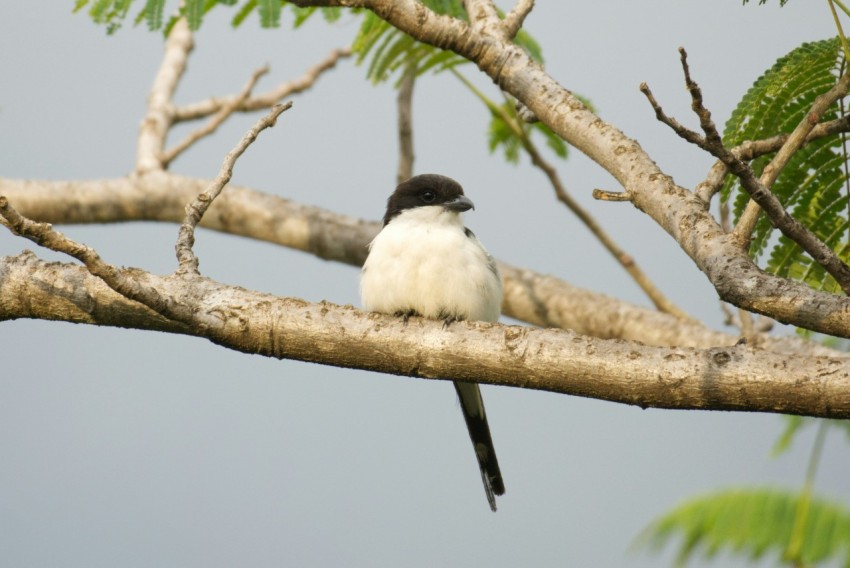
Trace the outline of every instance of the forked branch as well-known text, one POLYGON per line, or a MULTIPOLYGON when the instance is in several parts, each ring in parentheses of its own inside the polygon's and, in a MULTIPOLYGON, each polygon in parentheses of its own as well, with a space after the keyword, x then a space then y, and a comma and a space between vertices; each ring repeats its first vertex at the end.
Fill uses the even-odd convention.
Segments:
MULTIPOLYGON (((680 48, 681 60, 687 88, 691 96, 692 108, 699 119, 703 135, 682 126, 675 118, 667 116, 646 84, 641 84, 641 89, 655 111, 657 118, 677 133, 680 137, 710 153, 724 163, 731 173, 740 179, 742 187, 769 217, 774 225, 786 236, 798 244, 835 279, 845 293, 850 294, 850 268, 810 230, 785 211, 780 201, 755 174, 749 165, 724 146, 710 112, 704 105, 700 87, 691 77, 685 49, 680 48)), ((781 169, 790 157, 805 141, 806 137, 816 123, 816 119, 812 125, 800 135, 789 139, 783 147, 782 156, 765 180, 772 184, 781 169)), ((844 76, 840 83, 846 82, 845 91, 850 82, 850 76, 844 76)))

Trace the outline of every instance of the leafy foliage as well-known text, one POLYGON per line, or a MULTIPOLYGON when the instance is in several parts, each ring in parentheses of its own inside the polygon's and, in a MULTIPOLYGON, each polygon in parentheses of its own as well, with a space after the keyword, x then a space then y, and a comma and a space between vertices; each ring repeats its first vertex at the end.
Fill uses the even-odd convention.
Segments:
POLYGON ((560 158, 565 159, 568 154, 568 147, 564 140, 554 133, 544 124, 540 122, 528 124, 517 118, 514 106, 508 101, 503 104, 499 110, 491 109, 491 119, 488 130, 488 143, 490 152, 493 153, 501 149, 504 155, 505 160, 516 165, 519 160, 524 138, 532 138, 535 134, 543 138, 551 150, 560 158), (509 121, 505 121, 505 117, 509 117, 509 121), (523 132, 516 132, 519 128, 523 132))
MULTIPOLYGON (((185 0, 174 3, 173 16, 165 23, 164 16, 166 0, 145 0, 144 5, 135 18, 134 23, 138 25, 144 20, 150 30, 164 29, 166 35, 178 16, 185 16, 191 29, 196 30, 201 27, 205 14, 218 5, 234 7, 240 0, 185 0)), ((109 35, 119 29, 129 10, 130 6, 135 0, 76 0, 73 11, 78 12, 90 4, 89 13, 95 23, 106 25, 109 35)), ((279 28, 283 8, 290 4, 282 0, 245 0, 238 9, 231 22, 234 27, 241 25, 249 15, 256 11, 259 15, 261 26, 265 28, 279 28)), ((340 8, 319 8, 313 7, 305 8, 291 6, 295 16, 294 27, 298 27, 318 10, 323 14, 328 21, 335 21, 340 15, 340 8)))
MULTIPOLYGON (((780 59, 754 83, 733 112, 725 127, 724 142, 729 148, 745 141, 767 138, 780 133, 789 133, 804 119, 815 98, 834 86, 844 64, 840 44, 836 38, 802 45, 780 59)), ((842 135, 811 142, 792 158, 772 188, 790 214, 808 227, 846 262, 850 259, 850 242, 848 238, 847 156, 842 135)), ((763 259, 770 247, 766 268, 777 275, 802 280, 814 288, 835 292, 840 290, 836 282, 795 243, 783 235, 776 238, 772 232, 773 228, 766 216, 762 215, 754 231, 750 251, 755 260, 763 259)), ((730 175, 723 188, 723 199, 733 201, 734 218, 738 220, 750 197, 730 175)), ((773 157, 767 154, 752 161, 753 170, 759 175, 773 157)), ((844 114, 843 106, 835 106, 824 115, 825 120, 835 119, 844 114)))
MULTIPOLYGON (((705 558, 712 558, 721 551, 756 560, 771 554, 783 559, 795 528, 800 499, 798 494, 776 489, 733 489, 706 495, 686 502, 657 520, 639 537, 639 543, 657 550, 680 535, 681 541, 677 557, 677 565, 682 565, 701 552, 705 558)), ((850 510, 824 499, 813 499, 809 502, 799 557, 793 559, 797 564, 809 566, 815 563, 843 558, 843 565, 850 568, 850 510)))
POLYGON ((130 5, 134 0, 76 0, 73 10, 74 13, 78 12, 91 3, 88 12, 94 23, 106 25, 107 33, 112 34, 120 27, 121 23, 127 15, 130 5))

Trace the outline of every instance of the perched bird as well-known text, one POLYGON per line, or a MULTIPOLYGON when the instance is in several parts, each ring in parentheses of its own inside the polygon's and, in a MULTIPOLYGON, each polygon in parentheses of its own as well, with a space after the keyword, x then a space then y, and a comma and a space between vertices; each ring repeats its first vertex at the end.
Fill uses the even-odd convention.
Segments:
MULTIPOLYGON (((472 201, 465 196, 459 183, 445 176, 428 174, 413 177, 400 184, 388 199, 382 229, 369 246, 369 254, 361 273, 360 291, 362 304, 367 310, 409 318, 414 315, 443 321, 445 326, 459 320, 496 321, 500 314, 502 295, 501 279, 495 262, 472 232, 464 226, 461 213, 474 207, 472 201)), ((479 467, 488 501, 492 510, 496 511, 495 495, 502 495, 505 489, 495 452, 479 387, 476 383, 454 382, 479 467)))

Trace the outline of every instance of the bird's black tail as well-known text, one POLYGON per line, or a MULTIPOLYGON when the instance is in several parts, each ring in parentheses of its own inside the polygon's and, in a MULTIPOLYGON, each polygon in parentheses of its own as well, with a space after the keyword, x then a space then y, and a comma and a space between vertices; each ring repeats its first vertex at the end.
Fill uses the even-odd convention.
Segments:
POLYGON ((504 494, 505 490, 504 484, 497 459, 479 387, 476 383, 454 382, 463 414, 470 436, 479 466, 486 494, 491 510, 495 512, 496 508, 495 496, 504 494))

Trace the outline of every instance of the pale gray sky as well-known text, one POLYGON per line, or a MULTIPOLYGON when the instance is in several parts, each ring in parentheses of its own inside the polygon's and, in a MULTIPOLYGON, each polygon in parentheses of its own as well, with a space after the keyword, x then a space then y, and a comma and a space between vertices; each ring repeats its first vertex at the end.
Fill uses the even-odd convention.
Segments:
MULTIPOLYGON (((37 321, 0 323, 0 562, 5 566, 593 566, 657 567, 659 559, 627 548, 644 525, 681 499, 723 487, 762 484, 799 487, 813 434, 806 431, 789 454, 773 461, 768 454, 784 423, 773 415, 646 410, 547 393, 484 386, 483 390, 508 493, 490 513, 451 385, 270 359, 227 351, 200 339, 37 321)), ((691 186, 702 178, 712 161, 661 127, 636 87, 646 80, 669 112, 691 124, 676 48, 684 45, 709 106, 720 124, 749 85, 779 57, 800 43, 835 35, 826 6, 796 0, 783 9, 731 1, 564 2, 540 0, 525 26, 542 43, 548 70, 559 82, 591 99, 603 117, 635 137, 679 184, 691 186)), ((43 4, 6 0, 0 10, 0 177, 70 179, 120 176, 131 170, 145 97, 162 52, 162 36, 130 27, 109 38, 84 15, 71 16, 72 1, 43 4)), ((488 155, 485 137, 488 113, 449 75, 421 80, 415 96, 416 171, 448 174, 461 182, 477 207, 466 220, 496 257, 645 305, 642 294, 569 213, 556 204, 544 177, 524 162, 517 168, 488 155)), ((238 162, 234 182, 359 217, 380 218, 396 172, 394 91, 366 83, 363 70, 348 62, 319 82, 238 162)), ((203 28, 177 99, 182 102, 238 91, 256 67, 270 62, 272 70, 260 87, 293 77, 352 37, 357 26, 348 15, 332 28, 317 20, 301 30, 258 31, 255 21, 233 32, 226 9, 217 9, 203 28)), ((631 205, 593 202, 589 193, 596 187, 616 189, 610 177, 575 151, 559 170, 567 185, 678 304, 719 329, 722 319, 714 291, 667 235, 631 205)), ((201 230, 196 247, 204 274, 228 283, 282 295, 357 304, 357 270, 270 245, 201 230)), ((94 247, 109 261, 163 273, 173 270, 175 225, 139 224, 62 228, 94 247)), ((176 172, 208 177, 256 117, 242 115, 173 164, 176 172)), ((818 476, 818 491, 846 503, 850 489, 846 443, 833 433, 818 476)), ((34 246, 0 231, 0 256, 34 246)), ((497 97, 491 82, 479 77, 477 83, 497 97)))

